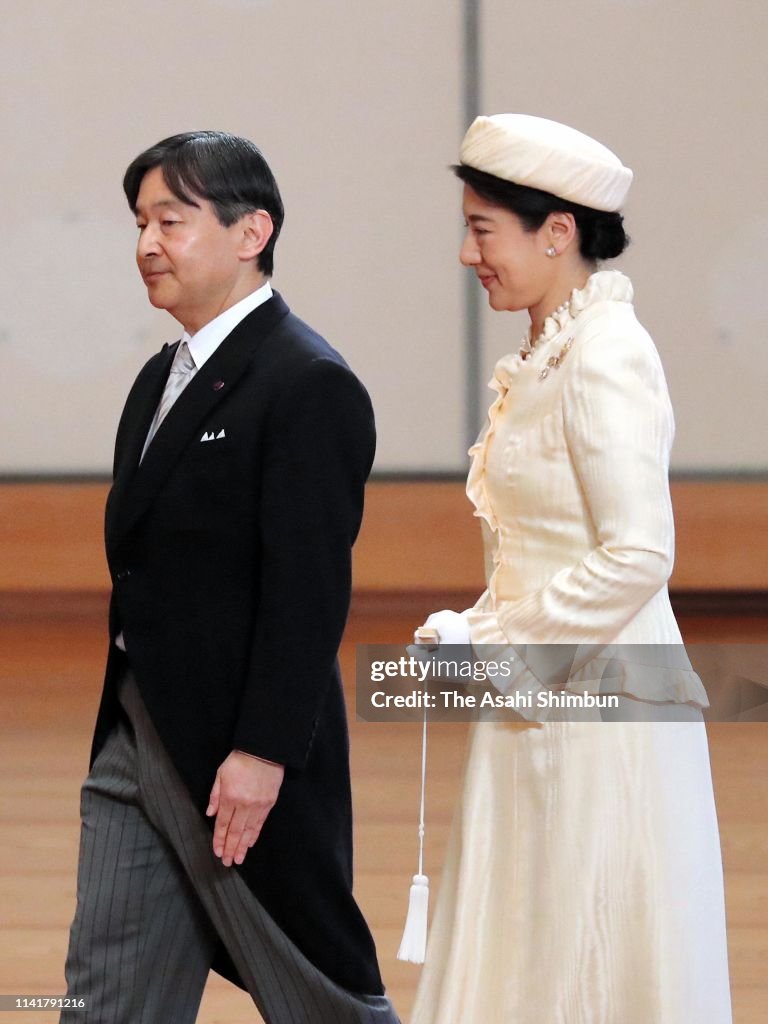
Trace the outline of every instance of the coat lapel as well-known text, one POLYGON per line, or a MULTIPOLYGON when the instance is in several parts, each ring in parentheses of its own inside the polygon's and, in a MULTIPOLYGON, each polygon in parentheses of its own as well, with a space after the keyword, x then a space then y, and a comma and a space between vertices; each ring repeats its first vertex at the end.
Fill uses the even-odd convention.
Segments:
POLYGON ((136 397, 135 408, 131 414, 132 420, 135 425, 126 441, 125 449, 121 457, 121 464, 118 474, 118 479, 123 478, 130 480, 138 468, 141 455, 146 438, 164 390, 179 341, 163 349, 157 369, 152 378, 136 397))
POLYGON ((115 511, 124 508, 127 495, 138 468, 141 454, 156 408, 160 401, 178 343, 166 346, 143 370, 130 393, 121 421, 116 444, 113 484, 107 502, 106 528, 108 539, 113 536, 116 519, 115 511))
POLYGON ((119 492, 117 534, 124 535, 150 507, 165 480, 176 464, 186 446, 199 440, 199 432, 213 410, 228 397, 237 382, 249 369, 252 355, 260 340, 268 334, 290 310, 276 291, 272 297, 243 319, 205 363, 182 392, 158 429, 140 465, 138 463, 148 430, 169 372, 175 346, 170 351, 170 356, 161 378, 161 387, 153 389, 152 397, 147 390, 147 402, 136 413, 137 427, 130 440, 131 448, 123 462, 128 479, 122 484, 120 473, 115 483, 115 490, 119 492), (138 466, 134 473, 129 469, 138 466))

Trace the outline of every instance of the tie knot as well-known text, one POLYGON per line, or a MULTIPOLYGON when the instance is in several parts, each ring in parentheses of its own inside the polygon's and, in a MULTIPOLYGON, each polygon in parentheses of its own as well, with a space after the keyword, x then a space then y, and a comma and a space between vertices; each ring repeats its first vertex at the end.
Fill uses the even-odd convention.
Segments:
POLYGON ((185 339, 181 344, 174 360, 172 372, 188 374, 196 369, 195 363, 185 339))

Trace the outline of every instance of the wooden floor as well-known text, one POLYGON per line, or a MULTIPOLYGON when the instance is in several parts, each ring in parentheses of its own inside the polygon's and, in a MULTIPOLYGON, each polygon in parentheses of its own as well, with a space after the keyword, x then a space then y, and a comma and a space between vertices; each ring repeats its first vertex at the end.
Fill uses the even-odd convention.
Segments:
MULTIPOLYGON (((31 615, 0 620, 0 694, 2 718, 0 829, 0 993, 63 994, 63 965, 74 902, 78 831, 78 801, 103 667, 104 627, 102 614, 49 619, 31 615)), ((356 876, 358 897, 375 933, 385 980, 403 1019, 407 1022, 419 969, 396 961, 410 878, 416 866, 416 822, 420 749, 418 726, 369 724, 355 721, 350 690, 353 776, 356 814, 356 876)), ((731 968, 736 1024, 763 1024, 768 1018, 768 726, 751 724, 710 726, 711 749, 726 872, 731 968)), ((462 761, 465 726, 432 726, 429 789, 428 873, 437 883, 462 761)), ((358 614, 351 619, 343 652, 346 679, 352 681, 355 642, 400 642, 410 634, 415 619, 358 614)), ((238 1024, 259 1019, 247 996, 212 975, 199 1017, 200 1024, 238 1024)), ((683 624, 688 639, 765 639, 765 624, 696 620, 683 624)), ((9 1019, 54 1021, 55 1013, 27 1014, 9 1019)))

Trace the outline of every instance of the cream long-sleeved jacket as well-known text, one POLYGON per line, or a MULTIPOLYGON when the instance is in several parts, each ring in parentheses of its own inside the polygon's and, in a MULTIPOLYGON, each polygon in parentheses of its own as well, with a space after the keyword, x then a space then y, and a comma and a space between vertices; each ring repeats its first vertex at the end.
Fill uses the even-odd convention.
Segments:
POLYGON ((545 324, 543 334, 527 360, 515 353, 498 361, 490 385, 498 394, 490 409, 487 426, 469 454, 473 457, 466 491, 484 525, 487 589, 473 608, 465 612, 473 645, 562 644, 580 645, 569 687, 582 689, 606 667, 596 656, 604 645, 610 645, 617 691, 648 698, 708 703, 702 686, 686 658, 666 588, 674 557, 674 527, 668 479, 674 421, 663 369, 653 341, 634 315, 632 282, 618 271, 598 271, 545 324), (620 652, 638 644, 677 645, 665 671, 649 672, 638 666, 635 652, 622 661, 620 652))

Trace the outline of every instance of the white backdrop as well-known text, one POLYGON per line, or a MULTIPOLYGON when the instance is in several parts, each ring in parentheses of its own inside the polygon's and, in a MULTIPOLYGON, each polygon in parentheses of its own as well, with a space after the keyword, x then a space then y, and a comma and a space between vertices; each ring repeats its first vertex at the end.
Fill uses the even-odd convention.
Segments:
MULTIPOLYGON (((635 287, 635 309, 659 348, 668 378, 678 425, 672 465, 679 470, 768 470, 768 208, 766 204, 768 96, 765 57, 768 40, 768 5, 762 0, 586 0, 577 4, 553 0, 522 4, 484 0, 481 95, 488 110, 516 109, 570 123, 612 147, 636 174, 624 215, 633 244, 622 259, 608 264, 629 273, 635 287)), ((526 320, 487 313, 483 320, 487 377, 495 359, 523 334, 526 320)))
MULTIPOLYGON (((379 426, 378 471, 464 471, 465 457, 462 272, 456 260, 461 231, 458 184, 447 171, 463 131, 461 1, 225 0, 133 0, 19 0, 2 4, 1 56, 3 241, 0 274, 0 473, 96 473, 109 471, 114 430, 123 399, 139 367, 163 342, 178 336, 172 319, 149 308, 133 262, 135 228, 119 187, 125 167, 136 153, 166 135, 196 127, 222 128, 246 135, 260 144, 277 175, 288 211, 273 282, 294 309, 341 350, 372 392, 379 426)), ((657 339, 669 376, 678 418, 677 469, 766 469, 766 302, 768 226, 764 203, 766 110, 762 56, 768 36, 764 3, 705 0, 587 0, 577 5, 549 0, 518 4, 487 0, 482 4, 481 85, 484 111, 522 110, 568 121, 613 146, 637 174, 626 218, 635 243, 624 265, 635 281, 638 313, 657 339)), ((522 318, 482 313, 484 379, 499 354, 518 343, 522 318)))

